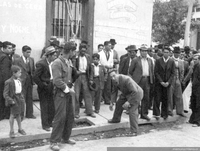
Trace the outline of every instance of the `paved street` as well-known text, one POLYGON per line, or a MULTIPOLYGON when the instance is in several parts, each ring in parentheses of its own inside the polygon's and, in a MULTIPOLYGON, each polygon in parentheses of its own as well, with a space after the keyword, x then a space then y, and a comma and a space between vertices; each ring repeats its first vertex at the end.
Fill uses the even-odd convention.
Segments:
MULTIPOLYGON (((189 124, 185 123, 180 126, 176 127, 175 127, 171 129, 159 131, 153 131, 149 133, 140 135, 136 137, 120 137, 108 139, 95 140, 89 141, 78 141, 76 145, 73 146, 64 144, 61 145, 61 151, 107 151, 107 147, 200 147, 200 127, 193 127, 189 124)), ((25 150, 28 151, 50 151, 49 147, 47 144, 46 146, 29 149, 25 150)))

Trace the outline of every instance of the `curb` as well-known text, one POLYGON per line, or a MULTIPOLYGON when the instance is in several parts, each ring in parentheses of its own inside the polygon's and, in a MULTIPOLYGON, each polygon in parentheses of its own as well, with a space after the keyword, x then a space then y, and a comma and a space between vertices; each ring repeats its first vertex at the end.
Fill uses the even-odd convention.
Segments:
MULTIPOLYGON (((123 121, 120 123, 110 124, 108 123, 96 125, 92 125, 92 126, 76 128, 72 129, 72 133, 71 136, 81 135, 86 134, 90 134, 90 133, 106 131, 122 128, 128 128, 129 126, 129 122, 127 121, 123 121)), ((17 143, 31 141, 41 139, 45 139, 50 138, 51 132, 47 133, 45 133, 32 135, 20 136, 13 139, 9 138, 10 137, 6 138, 0 139, 0 145, 4 145, 10 143, 17 143)), ((181 117, 177 115, 173 115, 175 116, 169 118, 165 120, 161 118, 158 120, 157 120, 153 118, 149 121, 148 121, 141 119, 138 120, 138 124, 140 125, 156 123, 164 123, 171 122, 175 121, 181 117)), ((85 120, 88 121, 92 123, 89 119, 85 118, 87 119, 81 119, 77 121, 85 120)))

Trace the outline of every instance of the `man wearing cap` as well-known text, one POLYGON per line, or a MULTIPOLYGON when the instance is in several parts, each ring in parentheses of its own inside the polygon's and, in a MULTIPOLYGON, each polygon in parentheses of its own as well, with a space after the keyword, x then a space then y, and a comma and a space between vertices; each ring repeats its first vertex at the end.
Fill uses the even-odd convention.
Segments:
POLYGON ((12 60, 11 60, 9 55, 12 53, 12 43, 11 43, 7 41, 6 41, 2 43, 3 50, 0 50, 0 120, 5 119, 9 119, 10 115, 10 111, 9 107, 6 107, 5 102, 5 100, 3 96, 4 85, 5 81, 9 79, 11 76, 11 70, 12 60))
MULTIPOLYGON (((60 46, 59 46, 60 43, 58 40, 55 36, 52 36, 49 41, 50 42, 50 45, 46 47, 45 47, 42 49, 42 52, 40 58, 43 58, 45 56, 45 51, 47 47, 52 46, 57 50, 58 50, 58 48, 60 48, 60 46)), ((57 51, 58 52, 58 51, 57 51)))
POLYGON ((180 48, 178 47, 174 47, 173 55, 172 58, 175 62, 175 74, 174 79, 171 86, 171 91, 172 91, 171 95, 171 99, 169 99, 169 106, 168 108, 169 114, 173 115, 173 108, 175 105, 177 115, 179 115, 185 117, 183 109, 183 105, 182 90, 181 83, 183 82, 184 76, 184 64, 183 60, 179 59, 180 53, 180 48), (174 103, 176 104, 173 104, 174 103))
MULTIPOLYGON (((143 91, 139 85, 130 77, 125 75, 120 74, 116 74, 116 72, 114 71, 110 71, 110 75, 113 81, 114 81, 113 84, 117 87, 116 91, 113 91, 113 93, 116 93, 119 89, 121 92, 121 94, 117 102, 116 101, 116 105, 113 117, 111 120, 108 120, 108 123, 119 123, 121 120, 121 116, 124 109, 128 110, 129 111, 130 129, 130 136, 135 136, 137 135, 138 127, 138 107, 143 97, 143 91)), ((112 112, 113 109, 113 101, 115 100, 111 100, 111 103, 109 107, 112 112)))
POLYGON ((147 57, 147 53, 148 49, 146 46, 143 46, 139 49, 140 51, 141 56, 138 57, 133 59, 130 66, 129 73, 133 80, 142 88, 144 92, 144 96, 141 102, 141 114, 140 118, 145 119, 149 121, 150 119, 148 116, 149 101, 150 85, 151 84, 153 84, 153 79, 154 75, 153 70, 153 63, 151 59, 147 57))
POLYGON ((64 46, 62 53, 53 63, 52 65, 53 83, 55 87, 54 92, 55 115, 53 121, 53 126, 52 133, 50 139, 50 148, 53 150, 60 150, 58 143, 62 142, 65 143, 71 144, 75 144, 75 142, 69 139, 71 134, 72 129, 74 122, 74 114, 73 110, 72 97, 71 93, 74 93, 73 84, 74 80, 72 75, 72 71, 74 71, 74 67, 73 67, 70 59, 75 53, 76 47, 74 43, 72 42, 67 42, 64 46))
POLYGON ((127 57, 122 57, 124 58, 120 60, 119 69, 119 74, 129 75, 129 70, 132 60, 136 57, 137 51, 136 47, 135 45, 131 45, 126 48, 128 52, 128 53, 127 57))
POLYGON ((51 68, 52 63, 57 57, 57 53, 54 47, 52 46, 50 46, 46 48, 45 53, 46 51, 45 55, 46 57, 36 63, 36 69, 33 77, 34 81, 38 86, 38 88, 37 89, 40 101, 41 117, 42 128, 47 131, 50 131, 50 127, 52 126, 52 123, 55 111, 54 103, 53 98, 53 83, 52 66, 51 68))
POLYGON ((160 58, 156 60, 155 64, 155 68, 154 72, 155 76, 155 95, 153 107, 153 114, 157 120, 158 119, 160 119, 160 113, 162 118, 167 119, 168 115, 168 102, 171 96, 171 90, 170 90, 175 74, 175 63, 173 59, 169 57, 169 52, 170 52, 169 48, 165 47, 164 49, 163 47, 163 57, 160 58), (160 109, 160 104, 162 100, 161 112, 160 109))

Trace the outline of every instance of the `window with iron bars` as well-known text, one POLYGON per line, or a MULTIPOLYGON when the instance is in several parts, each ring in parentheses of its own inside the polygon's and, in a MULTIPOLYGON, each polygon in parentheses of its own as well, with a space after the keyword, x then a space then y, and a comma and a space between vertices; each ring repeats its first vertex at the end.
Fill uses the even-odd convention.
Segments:
POLYGON ((75 38, 82 39, 83 29, 84 28, 83 21, 84 12, 85 2, 86 0, 52 0, 53 13, 52 26, 52 36, 56 36, 57 38, 62 39, 67 41, 72 38, 75 38))

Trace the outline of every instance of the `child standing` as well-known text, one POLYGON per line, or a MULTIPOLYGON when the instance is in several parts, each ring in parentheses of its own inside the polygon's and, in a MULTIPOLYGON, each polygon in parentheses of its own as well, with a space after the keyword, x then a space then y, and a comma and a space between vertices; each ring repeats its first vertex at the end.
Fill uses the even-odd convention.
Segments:
POLYGON ((92 57, 93 59, 93 63, 91 64, 90 81, 90 88, 93 92, 92 91, 92 96, 94 104, 95 110, 94 112, 97 113, 99 113, 100 107, 101 98, 102 94, 102 90, 104 89, 104 84, 106 77, 106 70, 103 65, 102 65, 99 63, 100 55, 96 53, 95 54, 94 53, 92 57))
POLYGON ((18 125, 18 132, 23 135, 26 135, 26 132, 22 129, 21 122, 21 113, 24 112, 24 106, 25 102, 24 98, 22 94, 22 85, 20 80, 19 79, 21 75, 21 70, 19 66, 14 65, 11 67, 11 71, 13 75, 13 76, 5 82, 4 92, 3 94, 6 101, 6 106, 10 106, 10 116, 9 120, 10 126, 10 134, 9 134, 11 138, 13 138, 15 137, 14 128, 14 119, 15 117, 18 125))

